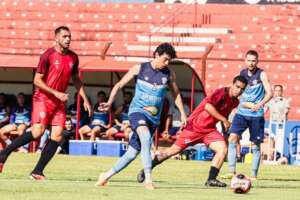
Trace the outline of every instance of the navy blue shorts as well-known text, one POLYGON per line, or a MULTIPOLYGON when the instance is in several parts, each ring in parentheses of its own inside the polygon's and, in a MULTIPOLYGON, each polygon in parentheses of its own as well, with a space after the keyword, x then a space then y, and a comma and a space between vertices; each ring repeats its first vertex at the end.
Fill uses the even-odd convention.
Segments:
POLYGON ((129 115, 130 124, 133 132, 133 133, 129 140, 129 145, 131 146, 138 151, 142 150, 141 149, 141 145, 139 137, 137 133, 136 134, 136 129, 140 126, 144 126, 148 127, 152 137, 157 127, 157 125, 152 122, 149 118, 144 115, 146 114, 136 112, 129 115))
POLYGON ((262 143, 264 138, 264 126, 265 122, 264 117, 255 117, 245 116, 238 114, 237 113, 234 117, 231 127, 229 131, 230 134, 235 133, 233 134, 238 134, 240 137, 244 131, 248 128, 249 128, 250 136, 250 141, 254 143, 262 143))

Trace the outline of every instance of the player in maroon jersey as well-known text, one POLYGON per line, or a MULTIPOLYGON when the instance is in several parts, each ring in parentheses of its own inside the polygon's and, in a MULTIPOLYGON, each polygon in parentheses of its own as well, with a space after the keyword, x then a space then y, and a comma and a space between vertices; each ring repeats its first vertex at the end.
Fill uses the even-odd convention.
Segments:
POLYGON ((36 166, 30 175, 31 178, 39 180, 44 180, 45 178, 43 171, 47 164, 54 155, 61 139, 64 128, 66 117, 65 108, 65 104, 69 97, 69 95, 65 92, 71 77, 77 90, 83 99, 84 103, 84 107, 91 115, 91 107, 78 74, 78 70, 79 60, 77 55, 72 51, 69 48, 71 40, 71 33, 68 27, 62 26, 55 29, 55 39, 56 45, 42 54, 36 71, 33 83, 35 87, 33 98, 32 123, 32 131, 28 132, 17 138, 6 148, 0 152, 0 173, 2 171, 4 164, 11 152, 27 143, 40 137, 44 132, 47 125, 51 125, 51 138, 42 151, 40 158, 36 166))
MULTIPOLYGON (((212 166, 211 166, 208 179, 205 184, 206 186, 221 187, 226 187, 226 184, 216 179, 227 153, 227 147, 223 135, 217 131, 216 126, 217 122, 221 121, 226 132, 230 126, 230 122, 227 120, 230 113, 239 103, 238 97, 242 94, 247 84, 247 80, 241 76, 234 77, 233 84, 229 87, 225 87, 215 90, 211 95, 206 97, 192 113, 188 119, 187 125, 182 131, 173 145, 169 148, 156 154, 152 162, 152 167, 154 167, 172 156, 181 152, 189 146, 192 146, 198 143, 204 143, 216 153, 212 161, 212 166)), ((137 178, 139 183, 144 181, 144 171, 141 170, 137 178)))

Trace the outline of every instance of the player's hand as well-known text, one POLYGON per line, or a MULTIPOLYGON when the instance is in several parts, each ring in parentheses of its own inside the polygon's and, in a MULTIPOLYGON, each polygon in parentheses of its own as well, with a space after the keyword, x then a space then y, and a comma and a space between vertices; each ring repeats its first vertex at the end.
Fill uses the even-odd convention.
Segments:
POLYGON ((101 103, 99 104, 99 108, 98 109, 103 112, 105 112, 109 111, 109 110, 111 106, 111 104, 107 102, 103 103, 101 103))
POLYGON ((92 109, 90 104, 89 101, 84 101, 83 104, 85 111, 87 111, 90 118, 92 115, 92 109))
POLYGON ((60 100, 60 101, 65 102, 68 100, 69 96, 69 94, 60 92, 58 92, 58 91, 54 93, 54 96, 60 100))
POLYGON ((231 123, 226 119, 222 121, 224 127, 224 131, 227 132, 229 129, 231 125, 231 123))
POLYGON ((182 125, 181 126, 182 128, 186 127, 187 123, 187 118, 185 114, 186 113, 181 113, 181 121, 182 125))
POLYGON ((254 104, 252 108, 250 109, 255 112, 256 112, 260 110, 263 106, 261 103, 257 103, 259 104, 254 104))

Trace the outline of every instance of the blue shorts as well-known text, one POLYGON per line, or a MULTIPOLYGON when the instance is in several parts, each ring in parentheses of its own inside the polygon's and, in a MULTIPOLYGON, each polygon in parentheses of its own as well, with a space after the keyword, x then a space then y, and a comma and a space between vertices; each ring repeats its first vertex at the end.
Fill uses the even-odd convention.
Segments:
POLYGON ((136 112, 131 114, 130 113, 129 118, 130 124, 133 131, 133 133, 129 140, 129 145, 131 146, 138 151, 142 150, 141 149, 141 145, 139 137, 137 133, 136 134, 136 129, 140 126, 144 126, 148 127, 151 135, 152 137, 157 127, 157 124, 154 124, 145 114, 136 112))
POLYGON ((264 126, 265 122, 264 117, 255 117, 245 116, 238 114, 237 113, 234 117, 231 127, 229 131, 230 134, 235 133, 233 134, 238 134, 240 137, 244 131, 248 128, 249 128, 250 136, 250 141, 254 143, 262 143, 264 138, 264 126))
POLYGON ((88 125, 90 129, 94 129, 95 127, 99 127, 100 128, 100 132, 103 132, 107 130, 106 128, 100 125, 96 125, 90 124, 88 125))
POLYGON ((171 127, 169 130, 169 135, 173 136, 177 134, 177 133, 180 129, 180 127, 171 127))

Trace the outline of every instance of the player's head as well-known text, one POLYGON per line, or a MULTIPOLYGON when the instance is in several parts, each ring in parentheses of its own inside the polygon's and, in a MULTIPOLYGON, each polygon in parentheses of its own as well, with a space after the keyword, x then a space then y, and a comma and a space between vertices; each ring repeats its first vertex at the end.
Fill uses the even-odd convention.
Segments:
POLYGON ((97 94, 98 103, 105 102, 107 98, 105 92, 103 91, 99 91, 97 94))
POLYGON ((247 85, 247 79, 242 76, 239 75, 237 76, 233 79, 233 82, 231 88, 231 92, 230 92, 233 97, 237 97, 241 95, 245 89, 247 85))
POLYGON ((0 105, 4 105, 6 102, 6 95, 4 93, 0 93, 0 105))
POLYGON ((19 94, 18 92, 16 99, 17 97, 17 101, 18 105, 24 105, 25 103, 25 94, 21 92, 19 94))
POLYGON ((124 94, 124 102, 125 104, 129 104, 131 101, 133 96, 132 92, 128 91, 127 90, 124 94))
POLYGON ((72 123, 71 116, 66 116, 65 127, 66 130, 71 130, 72 128, 72 123))
POLYGON ((274 89, 274 97, 282 97, 283 93, 283 86, 281 85, 275 85, 273 91, 274 89))
POLYGON ((245 63, 249 71, 255 71, 258 63, 258 59, 259 57, 257 51, 253 50, 249 50, 246 54, 245 61, 245 63))
POLYGON ((71 33, 69 28, 65 26, 61 26, 55 29, 55 40, 58 46, 66 50, 67 48, 68 50, 71 42, 71 33))
POLYGON ((156 67, 160 69, 165 67, 169 65, 169 63, 172 59, 176 58, 176 52, 174 48, 171 44, 167 43, 161 43, 156 49, 153 54, 154 54, 154 62, 156 67))

